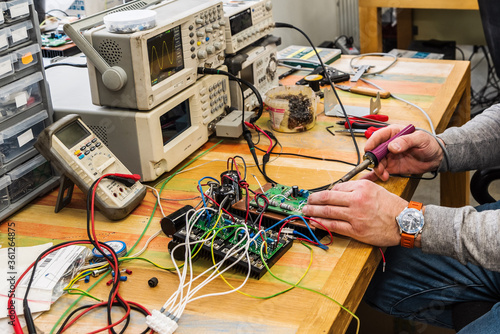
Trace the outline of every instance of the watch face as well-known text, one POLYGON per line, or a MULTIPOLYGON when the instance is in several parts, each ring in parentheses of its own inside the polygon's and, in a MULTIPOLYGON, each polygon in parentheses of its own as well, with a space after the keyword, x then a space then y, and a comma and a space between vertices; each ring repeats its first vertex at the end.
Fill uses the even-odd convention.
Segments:
POLYGON ((410 208, 411 209, 407 209, 402 213, 398 222, 400 227, 403 232, 410 234, 415 234, 420 231, 423 226, 424 222, 422 213, 419 210, 410 208))

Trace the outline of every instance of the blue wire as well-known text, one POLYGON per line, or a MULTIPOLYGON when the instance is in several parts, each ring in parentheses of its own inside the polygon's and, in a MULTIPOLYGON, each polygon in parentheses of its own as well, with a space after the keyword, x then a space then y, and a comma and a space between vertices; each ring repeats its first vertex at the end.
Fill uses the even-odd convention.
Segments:
MULTIPOLYGON (((294 229, 293 234, 294 234, 298 235, 303 238, 313 243, 315 242, 303 234, 295 230, 294 229)), ((328 247, 326 245, 319 243, 317 246, 320 248, 325 249, 323 250, 328 250, 328 247)))
MULTIPOLYGON (((216 179, 212 177, 206 176, 204 177, 202 177, 198 182, 199 190, 201 194, 202 199, 204 207, 207 207, 205 200, 205 196, 203 190, 202 191, 201 181, 203 181, 205 179, 209 179, 213 180, 219 184, 221 183, 216 179)), ((208 210, 206 213, 208 217, 209 221, 211 218, 211 216, 208 210)))
POLYGON ((310 233, 314 239, 314 241, 328 249, 328 247, 322 244, 317 238, 311 229, 305 218, 302 216, 296 215, 292 215, 283 219, 272 226, 266 229, 265 231, 267 231, 277 226, 283 222, 290 219, 294 218, 298 218, 302 220, 304 222, 310 233))

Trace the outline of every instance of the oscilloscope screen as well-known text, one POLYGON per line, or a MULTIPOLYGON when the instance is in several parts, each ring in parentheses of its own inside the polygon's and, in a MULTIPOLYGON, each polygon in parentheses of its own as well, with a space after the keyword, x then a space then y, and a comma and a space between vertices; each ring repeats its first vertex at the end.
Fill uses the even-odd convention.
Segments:
POLYGON ((153 86, 166 79, 183 69, 184 69, 184 63, 182 46, 181 31, 180 26, 177 26, 151 38, 147 42, 149 62, 151 78, 151 85, 153 86))
POLYGON ((160 122, 163 141, 163 145, 165 145, 189 128, 191 125, 189 102, 189 99, 187 99, 164 114, 160 118, 160 122))

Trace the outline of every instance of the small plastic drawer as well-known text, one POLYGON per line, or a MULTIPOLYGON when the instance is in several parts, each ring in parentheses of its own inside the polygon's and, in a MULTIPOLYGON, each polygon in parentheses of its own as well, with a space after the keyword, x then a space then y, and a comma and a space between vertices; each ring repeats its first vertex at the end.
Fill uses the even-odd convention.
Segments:
POLYGON ((29 40, 30 39, 30 35, 29 30, 33 29, 33 25, 31 21, 25 21, 20 23, 10 26, 10 35, 8 38, 10 47, 14 46, 29 40))
POLYGON ((0 122, 1 122, 12 116, 29 109, 42 102, 41 89, 40 85, 43 83, 43 76, 39 71, 0 88, 0 122))
MULTIPOLYGON (((19 71, 34 65, 38 63, 40 56, 41 49, 38 44, 34 44, 14 51, 11 53, 15 56, 14 67, 15 71, 19 71)), ((1 72, 0 70, 0 76, 1 72)))
POLYGON ((0 178, 0 211, 4 210, 10 206, 10 199, 8 191, 8 187, 11 183, 11 180, 9 176, 6 175, 0 178))
POLYGON ((29 17, 30 13, 29 5, 33 3, 32 0, 13 0, 5 2, 6 7, 3 12, 4 20, 7 22, 13 22, 25 18, 29 17))
POLYGON ((9 38, 11 35, 11 31, 9 27, 4 28, 0 29, 0 52, 9 48, 9 38))
POLYGON ((0 56, 0 78, 3 78, 10 75, 14 73, 14 65, 17 61, 17 57, 16 55, 11 53, 4 56, 0 56))
POLYGON ((0 132, 0 166, 10 161, 32 148, 37 136, 42 132, 45 127, 44 121, 48 118, 48 114, 44 109, 42 111, 32 116, 25 119, 21 122, 6 129, 0 132))
POLYGON ((43 156, 39 155, 34 158, 19 166, 6 174, 10 177, 11 184, 7 187, 10 198, 10 202, 14 203, 33 191, 37 188, 45 183, 52 178, 53 172, 50 163, 43 156))
POLYGON ((4 24, 5 21, 4 16, 4 12, 5 12, 7 8, 7 4, 4 2, 0 2, 0 25, 4 24))

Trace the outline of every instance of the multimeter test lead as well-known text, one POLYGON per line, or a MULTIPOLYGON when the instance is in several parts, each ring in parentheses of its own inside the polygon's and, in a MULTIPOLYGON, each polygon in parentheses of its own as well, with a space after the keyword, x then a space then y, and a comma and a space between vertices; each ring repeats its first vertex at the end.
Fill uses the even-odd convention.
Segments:
POLYGON ((380 161, 388 154, 388 147, 389 143, 395 139, 404 135, 410 134, 415 131, 415 127, 410 124, 394 136, 385 142, 381 144, 371 151, 367 151, 363 157, 364 160, 354 168, 338 180, 331 184, 327 189, 330 190, 332 189, 334 185, 342 182, 346 182, 362 171, 370 167, 376 167, 380 161))

